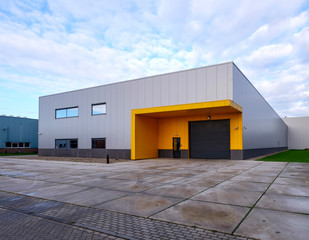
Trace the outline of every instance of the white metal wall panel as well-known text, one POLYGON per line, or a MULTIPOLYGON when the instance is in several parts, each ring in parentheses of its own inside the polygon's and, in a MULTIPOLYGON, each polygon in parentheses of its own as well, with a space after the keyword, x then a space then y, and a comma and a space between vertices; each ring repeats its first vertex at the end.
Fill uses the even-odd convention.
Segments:
POLYGON ((178 90, 178 103, 176 104, 183 104, 187 103, 187 89, 186 91, 187 85, 187 72, 179 72, 178 75, 178 86, 177 84, 178 90))
POLYGON ((178 84, 178 80, 177 73, 171 73, 169 79, 169 105, 177 105, 178 101, 178 92, 177 88, 178 84))
POLYGON ((206 69, 204 68, 200 68, 202 69, 197 69, 196 74, 197 74, 196 79, 196 88, 197 86, 196 93, 196 101, 199 102, 205 102, 207 101, 206 92, 206 69))
POLYGON ((146 100, 145 102, 145 106, 149 107, 153 107, 153 89, 152 91, 153 85, 153 80, 154 79, 150 78, 149 79, 148 78, 146 82, 145 80, 145 96, 146 100))
POLYGON ((192 70, 187 72, 187 99, 188 103, 192 103, 196 102, 197 96, 197 82, 196 78, 197 70, 192 70))
POLYGON ((288 148, 291 149, 309 149, 309 117, 294 117, 292 118, 283 118, 283 121, 287 124, 288 128, 288 148))
POLYGON ((227 84, 228 90, 227 94, 228 94, 227 98, 229 99, 233 99, 233 71, 234 63, 233 65, 232 63, 227 65, 227 84))
POLYGON ((227 65, 221 65, 217 67, 217 96, 215 96, 219 99, 225 99, 228 94, 228 70, 227 65))
POLYGON ((246 149, 272 148, 283 147, 287 147, 287 126, 278 115, 260 94, 240 71, 235 65, 233 66, 234 101, 242 107, 243 111, 243 148, 246 149))
POLYGON ((216 84, 217 76, 217 67, 215 66, 213 66, 206 69, 206 85, 207 89, 206 90, 207 97, 207 101, 215 101, 217 98, 217 82, 216 84))
POLYGON ((161 100, 161 76, 156 76, 152 78, 153 95, 153 106, 160 106, 161 100))
POLYGON ((166 75, 162 75, 160 78, 160 94, 161 96, 160 101, 160 106, 170 105, 169 104, 169 95, 168 97, 169 91, 169 76, 167 73, 166 75))
POLYGON ((228 81, 232 79, 232 72, 226 71, 232 66, 232 62, 218 65, 190 70, 166 74, 96 87, 58 94, 48 96, 40 97, 39 104, 39 148, 55 148, 55 139, 68 138, 79 138, 79 148, 83 149, 87 149, 91 148, 91 138, 105 137, 107 140, 106 144, 108 149, 130 149, 131 145, 131 109, 162 106, 228 99, 232 99, 233 93, 233 88, 228 81), (62 108, 72 107, 79 106, 79 117, 75 118, 59 119, 55 119, 55 109, 62 108), (106 115, 91 116, 91 105, 104 102, 107 104, 107 111, 106 115), (220 81, 219 86, 224 90, 217 89, 217 81, 220 81))

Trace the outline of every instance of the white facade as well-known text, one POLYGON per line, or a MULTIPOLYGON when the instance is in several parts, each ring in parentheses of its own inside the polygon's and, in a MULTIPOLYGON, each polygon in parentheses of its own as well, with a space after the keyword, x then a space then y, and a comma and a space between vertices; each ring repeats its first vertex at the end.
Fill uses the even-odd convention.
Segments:
POLYGON ((68 138, 78 138, 78 144, 80 149, 91 149, 91 138, 106 137, 107 149, 131 149, 131 109, 144 108, 191 103, 222 100, 227 99, 233 99, 233 89, 232 76, 233 63, 226 63, 213 66, 177 72, 101 86, 69 92, 40 97, 39 102, 39 149, 55 148, 55 139, 68 138), (59 119, 55 119, 55 109, 79 106, 79 117, 75 118, 59 119), (91 116, 91 104, 106 102, 107 106, 107 111, 106 115, 91 116))
POLYGON ((39 97, 39 149, 55 149, 55 139, 78 139, 78 149, 91 149, 91 138, 106 138, 106 149, 131 150, 131 110, 136 109, 204 102, 227 100, 232 100, 243 108, 243 150, 282 148, 287 146, 287 126, 278 115, 232 62, 171 73, 111 84, 74 91, 39 97), (78 117, 59 119, 55 119, 55 109, 78 107, 78 117), (106 103, 107 110, 106 114, 93 116, 91 112, 91 106, 98 103, 106 103))
POLYGON ((309 149, 309 117, 293 117, 291 118, 283 118, 283 121, 287 124, 288 128, 288 148, 291 149, 309 149))

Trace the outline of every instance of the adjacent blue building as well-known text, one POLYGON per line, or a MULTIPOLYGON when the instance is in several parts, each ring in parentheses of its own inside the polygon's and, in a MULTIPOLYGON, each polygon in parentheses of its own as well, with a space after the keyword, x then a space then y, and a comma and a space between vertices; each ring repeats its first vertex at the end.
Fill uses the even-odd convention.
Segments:
POLYGON ((32 119, 19 117, 5 116, 0 116, 0 153, 27 152, 33 152, 37 151, 38 145, 38 119, 32 119))

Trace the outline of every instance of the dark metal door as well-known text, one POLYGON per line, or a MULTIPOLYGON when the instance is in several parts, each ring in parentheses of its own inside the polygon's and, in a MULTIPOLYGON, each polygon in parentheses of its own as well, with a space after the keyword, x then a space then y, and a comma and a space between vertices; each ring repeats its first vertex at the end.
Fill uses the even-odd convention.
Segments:
POLYGON ((189 122, 189 134, 190 156, 192 158, 225 159, 230 159, 230 120, 212 120, 210 121, 199 121, 189 122))
POLYGON ((174 137, 173 140, 173 157, 176 158, 180 158, 180 137, 174 137))

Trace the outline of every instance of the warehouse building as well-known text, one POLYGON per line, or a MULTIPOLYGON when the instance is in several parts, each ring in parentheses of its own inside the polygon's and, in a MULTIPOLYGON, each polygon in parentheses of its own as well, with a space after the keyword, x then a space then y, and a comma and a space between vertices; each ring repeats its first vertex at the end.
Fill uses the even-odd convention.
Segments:
POLYGON ((246 159, 287 149, 287 127, 284 122, 242 73, 233 62, 164 74, 90 88, 40 97, 39 102, 39 155, 90 157, 105 157, 107 153, 113 158, 143 159, 160 157, 222 159, 246 159))
POLYGON ((33 119, 18 117, 9 116, 1 115, 0 118, 0 153, 14 153, 19 152, 23 153, 32 152, 38 152, 38 119, 33 119))

